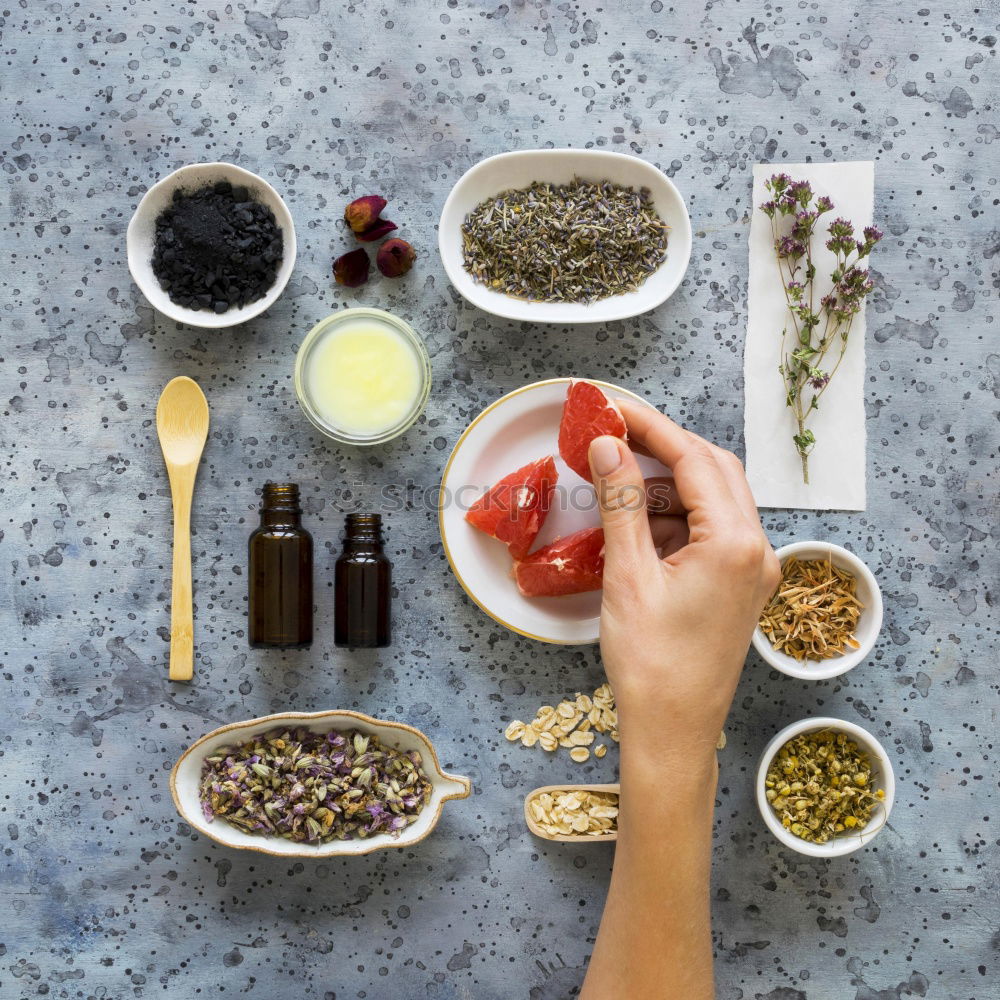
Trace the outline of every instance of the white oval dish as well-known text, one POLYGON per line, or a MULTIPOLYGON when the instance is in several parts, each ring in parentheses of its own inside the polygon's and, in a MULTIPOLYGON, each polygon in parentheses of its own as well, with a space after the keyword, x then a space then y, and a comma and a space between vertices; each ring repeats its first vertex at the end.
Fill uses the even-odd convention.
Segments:
POLYGON ((768 744, 762 755, 756 778, 756 799, 761 816, 771 833, 787 847, 807 856, 829 858, 846 855, 868 845, 886 824, 893 806, 895 790, 894 774, 890 759, 879 741, 861 727, 846 721, 830 717, 805 718, 782 729, 768 744), (884 800, 874 809, 868 825, 857 833, 838 835, 824 844, 814 844, 801 839, 784 828, 767 799, 765 782, 767 771, 773 757, 788 740, 802 733, 815 731, 829 729, 848 733, 870 757, 873 767, 874 788, 884 790, 884 800))
POLYGON ((224 162, 211 162, 185 166, 176 170, 153 185, 141 199, 127 229, 126 245, 129 270, 140 290, 153 307, 172 319, 195 327, 219 329, 234 326, 247 321, 263 312, 277 300, 286 286, 295 264, 296 254, 296 239, 293 221, 287 207, 275 189, 262 178, 240 167, 224 162), (161 287, 152 269, 156 219, 170 203, 177 188, 194 190, 219 181, 226 181, 249 188, 258 201, 270 208, 282 233, 283 241, 283 259, 274 283, 265 296, 241 308, 232 308, 221 314, 208 310, 194 310, 174 303, 161 287))
MULTIPOLYGON (((460 436, 444 469, 440 494, 439 522, 444 549, 452 569, 467 595, 495 621, 526 637, 555 644, 590 644, 599 640, 601 591, 560 597, 524 598, 511 577, 512 562, 506 546, 471 526, 464 517, 472 503, 504 476, 533 460, 553 454, 559 474, 553 505, 535 544, 536 548, 583 528, 601 523, 594 488, 566 466, 558 454, 558 431, 569 378, 557 378, 530 384, 507 394, 483 410, 460 436)), ((612 398, 628 398, 650 405, 626 389, 595 379, 590 379, 612 398)), ((664 467, 653 459, 637 454, 637 460, 646 477, 666 475, 664 467)))
POLYGON ((445 270, 454 287, 472 304, 495 315, 521 321, 567 324, 608 322, 642 314, 662 304, 678 287, 688 266, 692 243, 691 226, 684 200, 671 180, 652 164, 631 155, 600 150, 562 149, 540 149, 503 153, 485 159, 468 170, 456 183, 443 206, 439 226, 439 249, 445 270), (566 184, 576 177, 589 181, 607 181, 637 189, 648 187, 656 210, 670 228, 666 259, 636 291, 587 303, 555 303, 520 299, 491 289, 473 279, 463 266, 462 225, 467 215, 483 201, 508 189, 528 187, 534 181, 566 184))
POLYGON ((761 657, 773 668, 789 676, 807 680, 826 680, 843 674, 855 667, 869 655, 881 630, 883 619, 883 604, 881 592, 874 575, 864 562, 849 550, 831 543, 805 541, 786 545, 777 550, 776 554, 782 564, 789 557, 794 555, 803 560, 832 558, 834 565, 851 573, 857 580, 856 593, 863 606, 855 636, 860 645, 858 649, 823 661, 807 660, 801 662, 786 654, 776 650, 758 625, 753 634, 752 644, 761 657))
POLYGON ((424 839, 436 827, 445 801, 469 797, 472 785, 468 778, 443 772, 431 740, 416 728, 397 722, 379 720, 347 709, 311 713, 281 713, 224 726, 201 737, 179 758, 170 775, 170 788, 176 808, 185 821, 200 833, 224 846, 279 856, 314 858, 363 855, 380 849, 411 846, 424 839), (221 818, 209 822, 203 815, 199 793, 203 759, 221 746, 247 741, 262 732, 288 726, 324 732, 334 729, 354 729, 377 738, 385 744, 404 751, 417 750, 421 753, 423 770, 432 786, 431 796, 416 820, 396 838, 385 832, 363 839, 335 841, 314 845, 299 843, 277 837, 254 835, 238 829, 221 818))

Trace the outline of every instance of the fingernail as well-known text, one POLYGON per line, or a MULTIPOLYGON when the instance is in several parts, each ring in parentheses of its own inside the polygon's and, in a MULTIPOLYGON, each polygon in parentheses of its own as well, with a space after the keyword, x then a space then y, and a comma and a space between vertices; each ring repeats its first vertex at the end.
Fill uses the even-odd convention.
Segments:
POLYGON ((621 466, 621 457, 618 442, 614 437, 604 436, 595 439, 590 446, 590 455, 591 463, 595 473, 602 476, 610 475, 621 466))

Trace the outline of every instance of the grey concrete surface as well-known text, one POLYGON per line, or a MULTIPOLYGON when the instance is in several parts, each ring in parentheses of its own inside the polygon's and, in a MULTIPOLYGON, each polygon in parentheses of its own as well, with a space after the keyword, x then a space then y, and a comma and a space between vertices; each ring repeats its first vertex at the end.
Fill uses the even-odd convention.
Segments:
POLYGON ((719 995, 724 1000, 989 1000, 1000 996, 997 789, 997 418, 1000 378, 997 313, 998 20, 997 3, 684 3, 251 0, 239 3, 20 1, 0 11, 2 262, 0 269, 0 513, 4 919, 0 931, 0 996, 94 998, 215 996, 563 1000, 578 989, 598 924, 612 851, 541 845, 522 826, 522 795, 534 785, 573 778, 612 780, 616 754, 582 768, 504 742, 505 722, 603 680, 596 649, 553 649, 506 633, 467 601, 447 568, 433 514, 415 500, 437 481, 454 439, 485 403, 526 382, 562 373, 605 377, 635 389, 701 433, 740 452, 750 166, 757 161, 875 159, 877 219, 888 234, 874 261, 867 381, 869 509, 858 515, 770 511, 765 524, 774 543, 817 537, 852 546, 876 571, 886 596, 886 628, 870 661, 840 681, 807 685, 771 673, 751 654, 728 727, 716 812, 713 888, 719 995), (696 231, 691 269, 675 298, 650 315, 604 327, 549 329, 496 320, 459 301, 437 260, 435 220, 452 182, 483 155, 550 144, 612 149, 645 157, 668 172, 687 198, 696 231), (474 778, 475 797, 448 810, 435 836, 414 849, 346 861, 302 864, 232 852, 193 834, 173 811, 166 776, 182 748, 215 725, 284 709, 353 708, 414 723, 432 735, 447 766, 474 778), (153 313, 129 281, 124 228, 141 195, 159 177, 184 163, 221 157, 263 174, 284 194, 299 228, 299 261, 287 294, 264 317, 228 333, 180 327, 153 313), (761 826, 750 790, 760 749, 782 724, 820 710, 867 725, 892 752, 900 786, 891 826, 870 849, 836 862, 811 862, 780 848, 761 826), (424 420, 396 444, 365 452, 335 447, 311 431, 291 393, 292 356, 308 327, 331 310, 355 302, 394 309, 427 337, 436 382, 424 420), (318 641, 310 652, 276 656, 248 650, 245 635, 245 543, 267 478, 300 481, 318 546, 318 641), (166 681, 170 498, 152 423, 159 388, 182 372, 202 383, 213 417, 195 505, 198 674, 190 687, 166 681), (385 484, 411 482, 414 506, 388 519, 398 587, 396 644, 384 652, 351 655, 332 648, 330 572, 343 510, 370 502, 385 484), (409 277, 346 294, 331 283, 331 260, 353 244, 338 220, 348 199, 379 192, 420 257, 409 277))

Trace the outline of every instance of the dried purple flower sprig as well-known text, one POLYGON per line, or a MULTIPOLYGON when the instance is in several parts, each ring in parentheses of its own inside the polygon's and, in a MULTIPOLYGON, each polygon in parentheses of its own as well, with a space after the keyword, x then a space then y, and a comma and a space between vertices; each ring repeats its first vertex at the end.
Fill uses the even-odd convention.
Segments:
POLYGON ((835 210, 831 199, 820 195, 813 204, 814 194, 808 181, 796 181, 780 172, 764 183, 772 198, 759 207, 769 217, 778 268, 795 337, 795 347, 789 351, 786 347, 788 327, 783 328, 779 369, 785 383, 786 404, 794 410, 797 426, 793 439, 800 456, 804 483, 809 484, 808 458, 817 441, 807 422, 844 358, 851 326, 873 284, 866 269, 859 266, 884 235, 875 225, 863 228, 863 239, 856 239, 853 223, 838 217, 827 228, 826 248, 836 255, 836 263, 831 273, 832 290, 820 298, 817 309, 814 305, 814 280, 817 272, 813 261, 812 242, 820 217, 835 210), (840 346, 831 368, 825 364, 829 351, 835 344, 840 346))
POLYGON ((208 822, 219 817, 245 832, 311 843, 364 838, 384 832, 396 837, 416 819, 431 795, 431 785, 424 772, 419 751, 398 751, 359 731, 317 733, 303 728, 271 730, 239 745, 222 747, 204 760, 200 793, 203 813, 208 822))

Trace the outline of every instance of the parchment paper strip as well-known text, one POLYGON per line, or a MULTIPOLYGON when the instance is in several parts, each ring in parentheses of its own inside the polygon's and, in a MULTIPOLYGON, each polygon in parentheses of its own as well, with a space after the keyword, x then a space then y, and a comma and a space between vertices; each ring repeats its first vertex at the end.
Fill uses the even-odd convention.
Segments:
POLYGON ((834 212, 823 216, 813 238, 813 255, 816 266, 816 300, 830 289, 829 275, 836 259, 825 247, 826 227, 838 216, 853 222, 856 234, 872 223, 874 182, 872 161, 813 164, 760 164, 753 167, 753 206, 749 242, 748 321, 744 360, 747 473, 758 507, 863 510, 865 506, 865 417, 863 405, 866 325, 864 309, 854 318, 843 363, 823 396, 821 407, 809 420, 817 441, 809 460, 810 485, 803 484, 799 457, 792 438, 796 428, 792 409, 786 406, 783 380, 778 371, 782 329, 790 322, 772 244, 770 221, 758 206, 769 199, 763 183, 775 173, 785 172, 795 180, 809 180, 817 197, 826 194, 834 202, 834 212))

